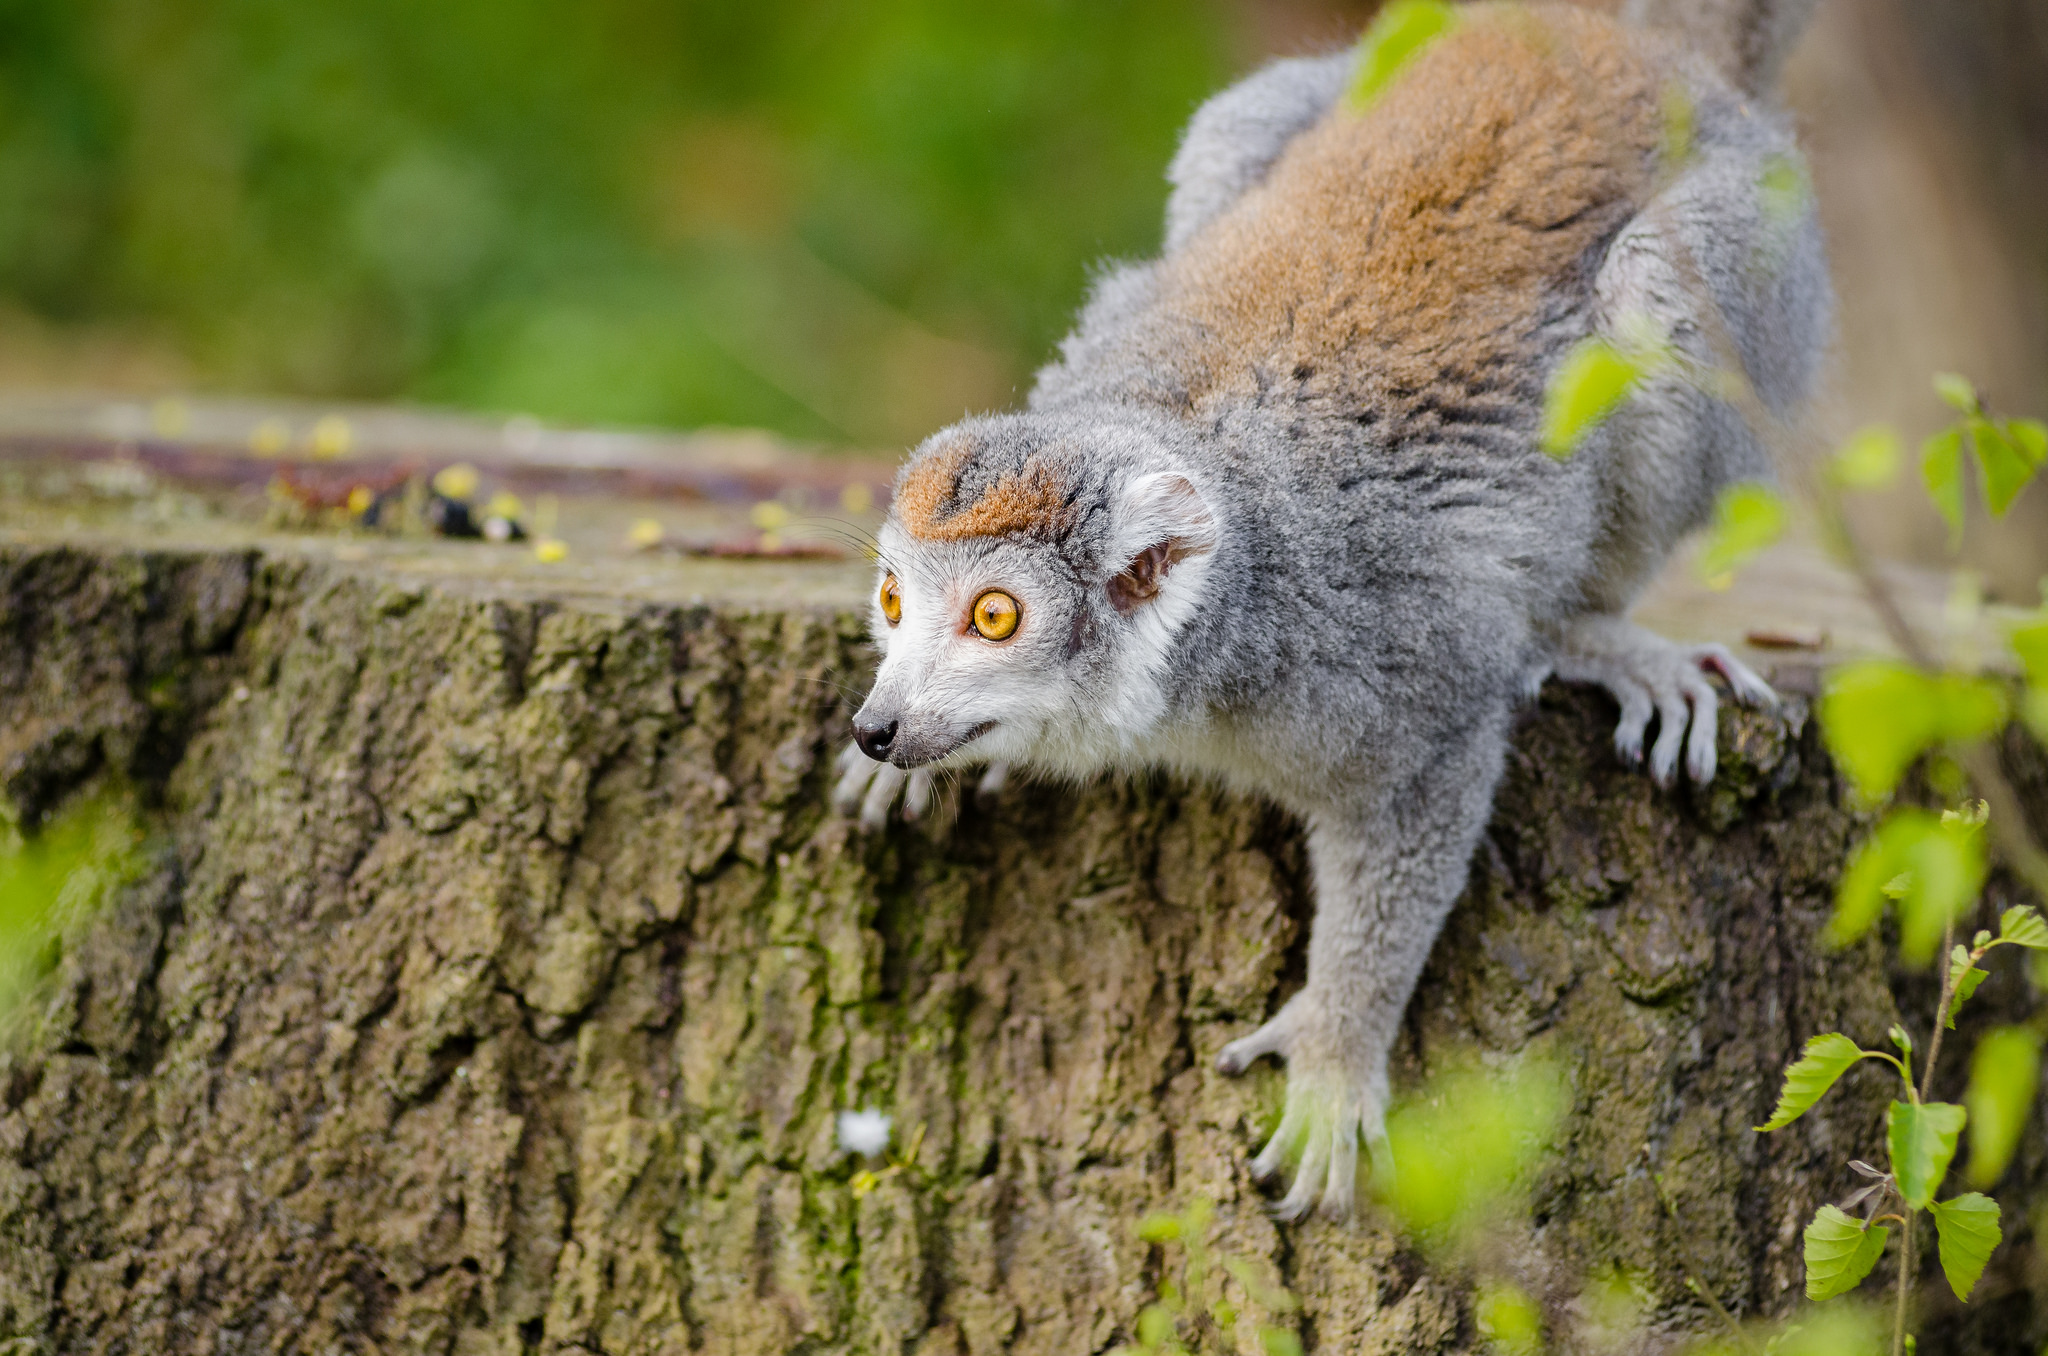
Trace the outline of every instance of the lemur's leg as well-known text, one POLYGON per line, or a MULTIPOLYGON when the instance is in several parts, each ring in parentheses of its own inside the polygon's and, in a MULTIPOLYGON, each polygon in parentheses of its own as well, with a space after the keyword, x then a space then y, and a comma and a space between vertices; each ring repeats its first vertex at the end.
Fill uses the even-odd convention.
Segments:
POLYGON ((1316 899, 1305 986, 1262 1028, 1224 1047, 1216 1063, 1221 1073, 1238 1075, 1263 1054, 1279 1054, 1288 1063, 1286 1101, 1280 1125, 1251 1166, 1254 1175, 1265 1178, 1298 1158, 1297 1174, 1275 1213, 1297 1219, 1319 1204, 1331 1216, 1343 1217, 1353 1209, 1361 1140, 1379 1170, 1389 1169, 1384 1127, 1389 1095, 1387 1064, 1408 1000, 1446 917, 1465 885, 1471 855, 1488 819, 1506 748, 1504 710, 1447 751, 1436 749, 1406 784, 1388 789, 1368 808, 1310 816, 1308 842, 1316 899))
POLYGON ((1166 175, 1173 186, 1166 213, 1166 252, 1171 253, 1260 181, 1290 141, 1321 118, 1344 89, 1355 66, 1355 52, 1349 49, 1326 57, 1281 60, 1271 64, 1204 103, 1191 120, 1166 175))
POLYGON ((1720 673, 1740 702, 1768 707, 1776 706, 1777 696, 1763 680, 1720 645, 1684 645, 1669 641, 1620 617, 1604 614, 1579 617, 1564 631, 1554 671, 1565 681, 1593 683, 1606 688, 1621 706, 1614 740, 1620 757, 1632 766, 1642 764, 1646 730, 1653 713, 1659 724, 1658 736, 1649 754, 1649 772, 1660 786, 1669 787, 1675 779, 1681 749, 1687 774, 1699 785, 1709 784, 1715 775, 1718 699, 1705 674, 1720 673))
MULTIPOLYGON (((840 776, 833 793, 833 804, 841 814, 859 813, 863 827, 873 831, 883 827, 899 792, 903 796, 902 815, 905 820, 918 820, 930 807, 933 777, 928 767, 907 771, 868 758, 856 745, 850 744, 840 754, 837 763, 840 776)), ((1009 775, 1009 763, 994 763, 982 774, 977 785, 977 797, 984 805, 999 798, 1009 775)))

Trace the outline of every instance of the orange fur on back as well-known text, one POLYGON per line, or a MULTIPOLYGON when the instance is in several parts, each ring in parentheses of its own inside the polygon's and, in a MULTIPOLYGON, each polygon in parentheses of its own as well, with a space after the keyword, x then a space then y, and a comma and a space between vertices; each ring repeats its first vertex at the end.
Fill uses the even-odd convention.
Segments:
POLYGON ((1661 75, 1639 36, 1603 17, 1570 8, 1488 7, 1469 11, 1457 28, 1427 48, 1362 112, 1345 99, 1287 148, 1264 181, 1163 265, 1162 299, 1196 337, 1183 374, 1191 412, 1200 415, 1212 397, 1239 398, 1288 382, 1301 400, 1340 412, 1378 410, 1397 426, 1431 418, 1447 402, 1470 402, 1536 368, 1534 330, 1558 294, 1588 291, 1597 248, 1636 212, 1651 187, 1661 132, 1661 75))

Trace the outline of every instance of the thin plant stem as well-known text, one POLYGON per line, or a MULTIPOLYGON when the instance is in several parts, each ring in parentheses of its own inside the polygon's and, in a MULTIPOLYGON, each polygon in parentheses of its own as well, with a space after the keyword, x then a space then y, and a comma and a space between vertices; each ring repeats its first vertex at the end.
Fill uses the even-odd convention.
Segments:
POLYGON ((1955 921, 1952 913, 1945 922, 1939 962, 1943 978, 1927 1057, 1922 1073, 1920 1100, 1924 1103, 1931 1099, 1936 1063, 1940 1053, 1953 991, 1953 968, 1948 958, 1954 945, 1955 921))
POLYGON ((1914 1213, 1909 1211, 1902 1222, 1902 1243, 1897 1285, 1894 1329, 1892 1347, 1893 1356, 1903 1356, 1907 1329, 1909 1287, 1914 1264, 1914 1213))

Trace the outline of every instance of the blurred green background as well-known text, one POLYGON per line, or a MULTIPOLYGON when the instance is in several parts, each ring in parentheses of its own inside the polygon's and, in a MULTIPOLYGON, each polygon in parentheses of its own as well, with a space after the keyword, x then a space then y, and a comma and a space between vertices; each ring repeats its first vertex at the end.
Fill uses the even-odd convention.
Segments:
POLYGON ((567 6, 526 0, 211 0, 0 0, 0 293, 39 324, 124 324, 178 359, 199 387, 342 398, 404 398, 588 424, 750 425, 829 442, 900 445, 968 408, 1007 403, 1050 349, 1084 287, 1090 260, 1153 248, 1166 187, 1160 175, 1184 118, 1246 59, 1240 15, 1205 0, 1031 0, 1027 3, 604 0, 567 6))
MULTIPOLYGON (((122 397, 223 394, 414 402, 571 424, 759 427, 809 442, 892 453, 964 411, 1010 405, 1051 351, 1098 260, 1153 250, 1176 132, 1203 98, 1272 54, 1332 49, 1357 34, 1376 0, 665 0, 439 0, 0 0, 0 400, 60 390, 122 397)), ((1837 429, 1885 419, 1916 439, 1946 419, 1928 377, 1962 371, 2005 413, 2048 413, 2048 0, 1824 0, 1786 71, 1785 92, 1811 158, 1841 301, 1839 341, 1823 417, 1837 429)), ((1972 524, 1966 555, 1999 597, 2030 604, 2048 560, 2048 495, 2035 492, 2005 522, 1972 524)), ((1889 554, 1945 560, 1946 528, 1908 487, 1871 505, 1869 528, 1889 554)))

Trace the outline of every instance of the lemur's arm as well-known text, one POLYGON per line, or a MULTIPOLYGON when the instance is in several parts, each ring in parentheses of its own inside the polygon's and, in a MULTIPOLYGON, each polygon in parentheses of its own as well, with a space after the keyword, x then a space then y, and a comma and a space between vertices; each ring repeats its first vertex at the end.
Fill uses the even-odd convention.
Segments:
POLYGON ((1355 48, 1326 56, 1278 60, 1204 103, 1191 120, 1166 175, 1173 188, 1166 211, 1165 251, 1170 254, 1262 180, 1290 141, 1321 118, 1343 91, 1356 65, 1355 48))
POLYGON ((1504 699, 1497 709, 1445 743, 1416 744, 1412 777, 1372 792, 1369 799, 1310 816, 1308 843, 1317 904, 1310 936, 1306 985, 1261 1029, 1224 1047, 1216 1063, 1224 1074, 1238 1074, 1263 1054, 1281 1055, 1289 1070, 1282 1123, 1251 1166, 1255 1176, 1267 1177, 1298 1158, 1295 1180, 1276 1213, 1296 1219, 1318 1205, 1338 1219, 1352 1211, 1360 1141, 1379 1159, 1389 1092, 1387 1062, 1407 1004, 1441 927, 1465 885, 1469 862, 1488 819, 1507 744, 1508 709, 1504 699))

